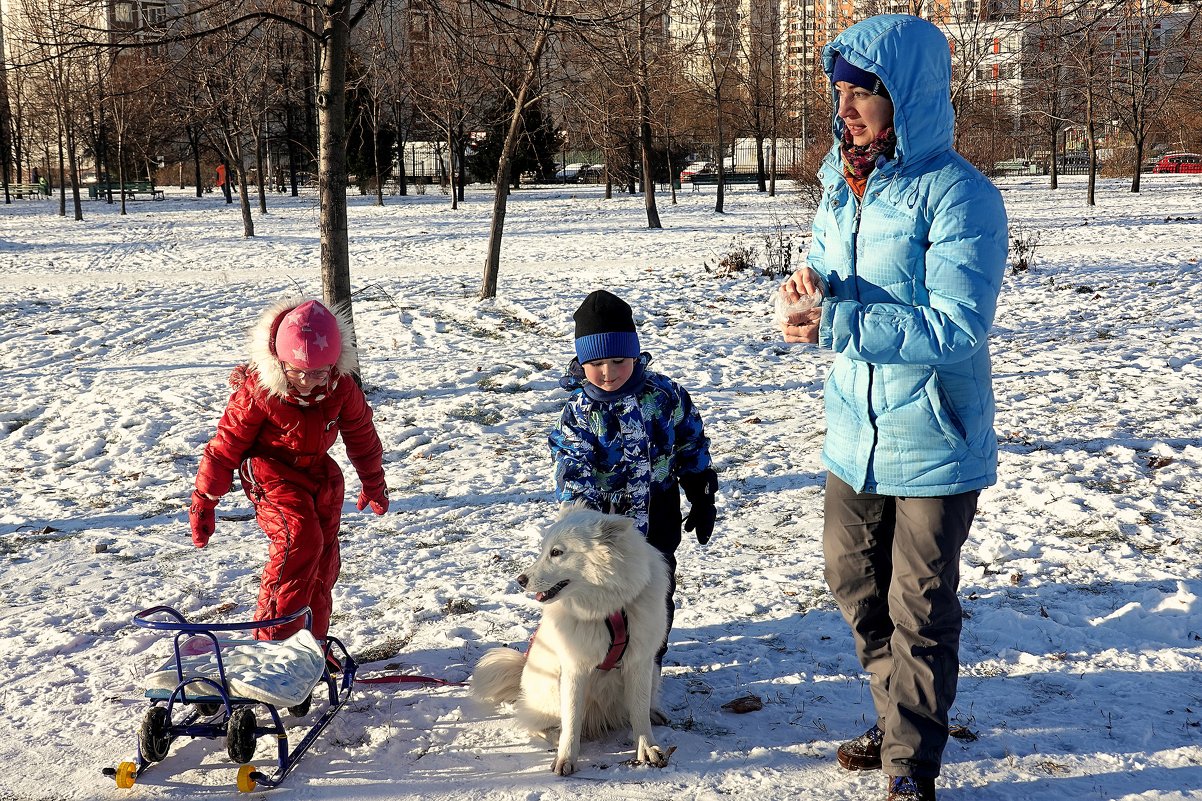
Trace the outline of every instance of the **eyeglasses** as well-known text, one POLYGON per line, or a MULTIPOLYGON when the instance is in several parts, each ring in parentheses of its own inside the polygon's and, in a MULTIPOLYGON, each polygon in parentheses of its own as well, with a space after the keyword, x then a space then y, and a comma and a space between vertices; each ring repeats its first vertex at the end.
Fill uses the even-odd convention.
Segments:
POLYGON ((328 378, 332 372, 332 367, 328 367, 316 369, 303 370, 289 367, 284 367, 284 375, 291 380, 304 380, 308 379, 316 381, 322 381, 328 378))

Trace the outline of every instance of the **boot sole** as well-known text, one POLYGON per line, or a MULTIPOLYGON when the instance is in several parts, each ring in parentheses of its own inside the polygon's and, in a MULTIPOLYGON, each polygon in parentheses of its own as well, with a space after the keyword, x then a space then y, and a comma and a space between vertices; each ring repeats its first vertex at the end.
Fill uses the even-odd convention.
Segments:
POLYGON ((874 758, 874 757, 846 754, 837 750, 837 760, 841 767, 847 770, 852 771, 880 770, 882 767, 882 761, 879 756, 874 758))

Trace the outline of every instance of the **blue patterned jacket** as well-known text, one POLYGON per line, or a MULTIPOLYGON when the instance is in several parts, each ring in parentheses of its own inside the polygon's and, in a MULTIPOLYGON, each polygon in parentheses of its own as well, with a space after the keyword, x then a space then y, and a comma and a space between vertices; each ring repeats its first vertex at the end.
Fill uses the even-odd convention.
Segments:
MULTIPOLYGON (((574 392, 548 439, 555 463, 556 498, 561 502, 583 501, 591 508, 632 517, 645 537, 648 533, 648 512, 650 497, 664 493, 676 493, 679 476, 700 473, 711 467, 709 445, 700 416, 687 391, 665 376, 645 369, 645 381, 638 393, 603 402, 590 398, 583 388, 583 379, 572 369, 562 384, 574 392)), ((651 361, 646 353, 640 358, 644 368, 651 361)))

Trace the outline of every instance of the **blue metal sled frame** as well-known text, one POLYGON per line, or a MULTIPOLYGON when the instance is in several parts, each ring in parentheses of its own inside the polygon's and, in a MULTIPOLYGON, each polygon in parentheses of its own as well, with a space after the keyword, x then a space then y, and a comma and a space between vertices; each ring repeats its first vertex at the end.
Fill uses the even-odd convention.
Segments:
MULTIPOLYGON (((217 636, 218 632, 245 631, 281 625, 305 616, 305 628, 311 627, 311 610, 307 607, 287 616, 269 620, 215 625, 190 622, 178 611, 168 606, 156 606, 137 613, 132 622, 141 627, 174 632, 174 652, 178 683, 173 691, 150 690, 151 710, 165 703, 166 721, 161 732, 163 759, 173 741, 180 737, 213 739, 226 736, 229 722, 237 710, 263 706, 272 717, 269 725, 256 724, 252 736, 274 735, 277 743, 277 764, 274 773, 268 775, 248 765, 239 770, 238 790, 249 791, 260 785, 269 788, 279 786, 349 698, 354 684, 357 665, 340 640, 327 636, 323 650, 326 665, 313 693, 324 683, 328 692, 328 707, 291 751, 279 710, 274 705, 257 700, 231 695, 228 691, 221 651, 224 644, 217 636), (180 646, 195 637, 207 639, 213 644, 220 681, 185 674, 180 646), (171 722, 177 705, 191 706, 178 722, 171 722), (330 670, 332 658, 342 664, 341 676, 336 679, 330 670)), ((128 788, 157 760, 143 753, 142 740, 139 736, 136 762, 103 769, 107 776, 116 777, 119 787, 128 788)))

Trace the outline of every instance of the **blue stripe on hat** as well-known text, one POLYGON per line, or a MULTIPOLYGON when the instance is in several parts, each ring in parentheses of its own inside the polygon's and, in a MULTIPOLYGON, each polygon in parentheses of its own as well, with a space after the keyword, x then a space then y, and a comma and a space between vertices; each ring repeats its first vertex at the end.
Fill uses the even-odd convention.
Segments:
POLYGON ((575 346, 577 357, 581 364, 605 358, 636 358, 641 354, 638 336, 636 332, 603 332, 582 337, 575 339, 575 346))

